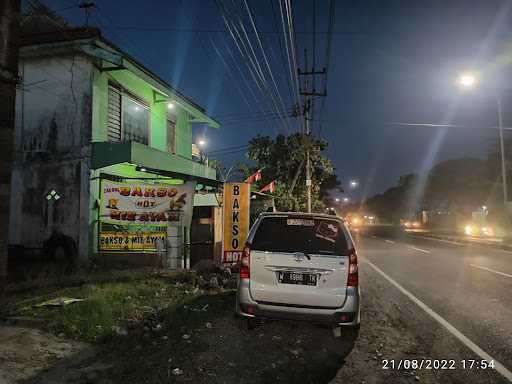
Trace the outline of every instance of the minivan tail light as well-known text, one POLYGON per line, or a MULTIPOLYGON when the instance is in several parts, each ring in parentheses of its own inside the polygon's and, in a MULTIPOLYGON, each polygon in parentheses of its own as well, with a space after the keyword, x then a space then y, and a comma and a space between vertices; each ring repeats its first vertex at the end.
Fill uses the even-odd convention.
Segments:
POLYGON ((357 287, 358 285, 358 270, 357 255, 355 250, 352 250, 352 251, 349 256, 348 278, 347 285, 349 287, 357 287))
POLYGON ((250 279, 250 244, 246 243, 245 247, 244 247, 240 261, 240 279, 250 279))

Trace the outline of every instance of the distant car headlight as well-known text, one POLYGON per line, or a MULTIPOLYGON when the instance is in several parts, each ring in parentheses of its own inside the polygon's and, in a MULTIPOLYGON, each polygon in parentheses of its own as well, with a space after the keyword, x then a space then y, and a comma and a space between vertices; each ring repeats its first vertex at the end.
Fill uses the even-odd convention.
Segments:
POLYGON ((481 230, 482 233, 487 236, 492 236, 493 234, 492 228, 488 227, 482 227, 481 230))
POLYGON ((409 228, 411 225, 411 223, 409 222, 405 222, 404 225, 405 227, 409 228))
POLYGON ((412 226, 416 228, 420 227, 421 223, 420 225, 420 222, 416 221, 412 223, 412 226))
POLYGON ((465 234, 468 235, 472 235, 474 230, 473 231, 473 227, 469 225, 468 224, 465 228, 465 234))

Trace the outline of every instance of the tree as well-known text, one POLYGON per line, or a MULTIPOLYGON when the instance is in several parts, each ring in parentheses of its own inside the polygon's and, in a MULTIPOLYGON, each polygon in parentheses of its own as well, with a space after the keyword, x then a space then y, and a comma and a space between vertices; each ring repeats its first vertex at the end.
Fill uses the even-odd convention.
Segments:
MULTIPOLYGON (((502 203, 499 198, 500 188, 496 188, 496 181, 497 173, 489 168, 493 166, 490 160, 470 158, 460 158, 443 161, 434 166, 427 175, 421 179, 413 174, 401 175, 395 187, 391 187, 381 194, 376 194, 357 206, 360 210, 376 214, 381 220, 396 223, 401 219, 410 219, 422 210, 447 213, 451 215, 454 223, 460 218, 469 219, 472 213, 485 205, 489 208, 490 216, 497 222, 501 221, 502 203)), ((354 211, 355 206, 349 208, 354 211)))
POLYGON ((251 166, 247 166, 246 175, 253 173, 258 169, 263 169, 263 179, 256 185, 260 187, 276 179, 277 185, 274 195, 277 209, 283 211, 302 211, 306 210, 305 162, 306 158, 306 151, 309 147, 310 152, 313 188, 312 189, 312 210, 320 211, 325 207, 323 199, 328 197, 328 189, 340 188, 340 183, 334 172, 334 168, 330 160, 321 153, 327 148, 327 142, 297 133, 289 136, 279 135, 274 139, 268 136, 259 135, 249 141, 248 158, 254 162, 251 166))
POLYGON ((407 174, 400 176, 396 185, 379 194, 373 196, 362 202, 352 204, 344 209, 345 214, 349 212, 360 211, 360 212, 371 213, 377 216, 381 222, 386 222, 398 224, 400 220, 405 218, 417 209, 414 203, 414 194, 417 188, 418 178, 416 174, 407 174))
POLYGON ((489 205, 488 201, 494 183, 492 179, 493 175, 490 174, 488 164, 485 160, 469 158, 447 160, 442 162, 433 167, 429 174, 425 191, 424 204, 427 209, 434 211, 448 211, 465 216, 471 216, 471 213, 484 205, 489 205))

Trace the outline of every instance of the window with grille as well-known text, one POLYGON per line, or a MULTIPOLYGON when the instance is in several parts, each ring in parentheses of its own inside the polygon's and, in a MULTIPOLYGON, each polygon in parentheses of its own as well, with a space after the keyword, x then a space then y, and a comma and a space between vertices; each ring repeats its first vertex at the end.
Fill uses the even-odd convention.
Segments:
POLYGON ((118 90, 113 87, 109 87, 108 94, 108 116, 107 131, 108 141, 121 141, 121 94, 118 90))
POLYGON ((109 86, 108 101, 108 125, 107 129, 108 137, 108 141, 135 141, 147 145, 149 142, 149 108, 143 103, 131 95, 117 87, 109 86))

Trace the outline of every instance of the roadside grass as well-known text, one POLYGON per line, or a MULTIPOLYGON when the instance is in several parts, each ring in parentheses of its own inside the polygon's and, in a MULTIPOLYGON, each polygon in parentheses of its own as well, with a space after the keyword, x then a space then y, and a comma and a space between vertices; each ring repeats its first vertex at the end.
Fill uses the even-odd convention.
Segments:
POLYGON ((233 326, 232 321, 224 322, 233 314, 234 290, 214 287, 209 283, 209 275, 203 277, 191 272, 174 273, 146 270, 126 271, 105 271, 87 276, 79 274, 56 280, 36 280, 31 287, 27 281, 20 287, 11 287, 10 294, 0 297, 0 317, 16 318, 29 321, 29 325, 45 330, 63 338, 87 342, 96 348, 97 353, 93 360, 105 363, 111 368, 101 374, 111 382, 143 382, 150 383, 173 382, 177 377, 172 371, 178 368, 184 371, 182 379, 198 374, 194 359, 195 355, 212 348, 203 338, 223 326, 233 326), (83 299, 83 301, 61 306, 37 306, 47 300, 63 297, 83 299))
POLYGON ((55 334, 91 343, 104 343, 116 335, 126 335, 131 329, 136 328, 158 317, 159 312, 195 297, 204 291, 197 286, 198 277, 192 273, 165 273, 160 271, 140 270, 130 271, 112 271, 86 275, 79 274, 55 280, 37 280, 32 286, 26 281, 16 290, 11 287, 11 292, 0 299, 1 308, 0 317, 17 317, 32 319, 44 329, 55 334), (47 300, 60 297, 66 297, 83 299, 84 301, 57 307, 45 306, 36 306, 47 300))
POLYGON ((94 284, 118 282, 125 282, 150 278, 150 277, 167 278, 174 281, 188 281, 192 278, 193 274, 176 271, 167 271, 159 269, 144 268, 134 269, 117 269, 100 267, 95 264, 85 269, 80 269, 71 273, 63 273, 57 270, 51 268, 41 271, 34 275, 28 273, 23 281, 13 282, 7 285, 0 294, 6 296, 27 293, 32 294, 39 291, 47 291, 53 288, 62 288, 77 287, 86 284, 94 284))

